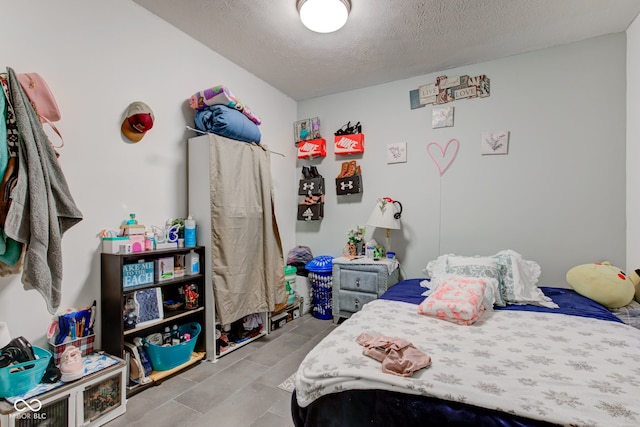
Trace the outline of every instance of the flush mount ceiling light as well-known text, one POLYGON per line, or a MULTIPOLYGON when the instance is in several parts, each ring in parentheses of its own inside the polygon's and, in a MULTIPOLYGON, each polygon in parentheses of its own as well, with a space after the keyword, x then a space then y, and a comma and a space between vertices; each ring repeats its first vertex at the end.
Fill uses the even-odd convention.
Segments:
POLYGON ((351 6, 350 0, 297 0, 297 7, 302 23, 309 29, 315 32, 322 33, 328 33, 336 31, 344 26, 347 21, 351 6))

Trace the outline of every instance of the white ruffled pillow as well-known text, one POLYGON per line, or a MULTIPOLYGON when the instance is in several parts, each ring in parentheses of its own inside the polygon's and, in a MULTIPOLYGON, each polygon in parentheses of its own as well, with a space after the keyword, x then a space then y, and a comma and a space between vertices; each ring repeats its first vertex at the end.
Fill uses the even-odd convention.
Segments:
POLYGON ((557 308, 559 307, 536 286, 541 272, 540 266, 536 262, 528 260, 524 260, 520 254, 512 250, 503 250, 494 255, 502 269, 501 274, 501 288, 504 299, 509 304, 527 304, 538 305, 550 308, 557 308))
POLYGON ((455 256, 452 254, 445 254, 440 256, 435 260, 430 260, 427 264, 423 272, 426 276, 432 279, 443 275, 447 273, 446 269, 447 267, 447 258, 450 256, 455 256))
POLYGON ((471 277, 496 277, 492 272, 493 264, 491 260, 495 260, 498 268, 498 288, 495 293, 495 305, 502 306, 509 304, 528 304, 544 306, 550 308, 557 308, 559 307, 536 286, 541 273, 541 268, 535 261, 525 260, 518 252, 508 249, 489 257, 465 257, 452 254, 445 254, 440 256, 435 260, 429 261, 423 272, 435 283, 449 274, 465 275, 471 277))

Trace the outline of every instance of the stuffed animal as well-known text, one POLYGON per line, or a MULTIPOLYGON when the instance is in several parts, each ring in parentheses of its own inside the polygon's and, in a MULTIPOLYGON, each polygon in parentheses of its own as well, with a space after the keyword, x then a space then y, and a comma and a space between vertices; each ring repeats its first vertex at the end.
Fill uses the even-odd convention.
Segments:
POLYGON ((566 280, 576 292, 601 304, 608 308, 617 308, 622 307, 628 304, 633 300, 635 292, 635 287, 630 278, 619 268, 612 265, 607 261, 603 262, 579 265, 569 270, 566 275, 566 280))
POLYGON ((636 269, 631 271, 628 275, 629 278, 635 287, 635 300, 639 302, 640 302, 640 269, 636 269))

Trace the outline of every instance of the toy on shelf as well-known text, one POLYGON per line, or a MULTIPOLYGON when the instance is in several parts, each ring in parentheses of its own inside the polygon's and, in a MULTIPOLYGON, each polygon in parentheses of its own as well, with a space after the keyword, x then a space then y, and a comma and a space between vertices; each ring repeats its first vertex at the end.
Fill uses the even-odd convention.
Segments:
POLYGON ((173 220, 167 219, 164 227, 152 225, 151 228, 151 232, 155 241, 155 249, 159 250, 164 249, 174 249, 178 247, 178 242, 180 238, 180 231, 183 227, 178 219, 173 220))
POLYGON ((317 117, 300 120, 294 123, 294 138, 296 146, 299 142, 313 140, 321 138, 320 129, 320 119, 317 117))
POLYGON ((102 253, 121 253, 125 254, 156 250, 173 249, 177 248, 180 242, 184 242, 184 219, 180 218, 167 220, 164 227, 153 225, 146 227, 138 222, 135 213, 131 213, 128 218, 121 223, 118 230, 112 229, 103 229, 98 234, 102 241, 102 253))
POLYGON ((326 157, 326 140, 320 136, 320 121, 318 117, 314 117, 301 120, 294 123, 294 140, 298 150, 297 157, 300 159, 311 159, 315 157, 326 157))
POLYGON ((134 253, 141 252, 145 251, 145 234, 146 230, 144 225, 138 223, 135 213, 131 213, 129 219, 125 221, 120 227, 120 236, 129 236, 130 252, 134 253))

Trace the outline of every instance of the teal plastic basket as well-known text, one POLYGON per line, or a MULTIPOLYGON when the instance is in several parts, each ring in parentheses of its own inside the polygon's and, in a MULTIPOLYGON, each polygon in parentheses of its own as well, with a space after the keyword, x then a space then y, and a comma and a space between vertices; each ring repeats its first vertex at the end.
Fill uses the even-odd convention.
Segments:
POLYGON ((52 356, 52 353, 40 347, 33 346, 34 353, 37 359, 32 361, 25 362, 8 366, 0 369, 0 398, 16 396, 24 393, 35 387, 41 380, 52 356))
POLYGON ((188 333, 191 335, 190 340, 173 346, 160 346, 144 341, 146 349, 154 371, 162 371, 172 369, 190 360, 191 356, 196 344, 199 335, 201 331, 201 325, 196 322, 192 322, 183 325, 178 328, 181 335, 188 333))

